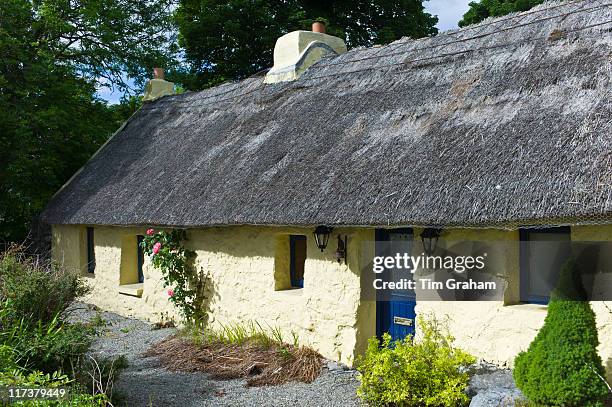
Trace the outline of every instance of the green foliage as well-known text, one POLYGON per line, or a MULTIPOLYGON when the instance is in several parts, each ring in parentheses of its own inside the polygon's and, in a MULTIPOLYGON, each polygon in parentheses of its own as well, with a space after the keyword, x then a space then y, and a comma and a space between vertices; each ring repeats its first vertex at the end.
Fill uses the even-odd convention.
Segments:
POLYGON ((546 405, 576 407, 603 406, 603 401, 608 395, 608 389, 604 380, 604 368, 597 352, 598 338, 595 316, 588 302, 584 300, 584 290, 581 286, 578 272, 573 262, 568 262, 561 274, 558 287, 553 291, 544 324, 526 352, 522 352, 515 358, 515 368, 513 373, 517 386, 532 402, 546 405))
POLYGON ((1 369, 20 367, 25 369, 40 370, 48 374, 58 370, 68 371, 89 348, 91 331, 80 325, 68 325, 62 321, 61 316, 72 301, 78 296, 85 294, 87 290, 76 273, 41 263, 26 257, 13 248, 0 256, 0 352, 5 356, 0 364, 1 369))
MULTIPOLYGON (((92 390, 87 394, 82 385, 66 374, 67 371, 76 376, 83 375, 83 356, 90 346, 93 329, 80 324, 67 324, 62 319, 68 306, 77 296, 85 294, 87 291, 77 274, 46 264, 42 264, 25 256, 16 249, 11 249, 0 256, 0 386, 26 387, 30 386, 51 388, 64 387, 69 388, 69 396, 60 400, 33 400, 15 403, 24 406, 106 406, 110 400, 99 387, 92 390)), ((125 358, 120 358, 111 365, 107 363, 96 364, 96 371, 100 379, 97 383, 109 383, 112 371, 126 365, 125 358)), ((91 377, 87 376, 85 383, 92 383, 91 377)))
POLYGON ((140 85, 154 64, 170 64, 171 54, 167 39, 170 25, 170 5, 173 0, 38 0, 2 0, 0 6, 0 122, 0 241, 21 241, 26 237, 32 218, 38 214, 48 200, 87 160, 125 120, 130 107, 126 101, 121 108, 110 108, 96 96, 96 86, 111 86, 125 90, 126 73, 140 85))
POLYGON ((202 323, 205 315, 202 305, 204 298, 203 286, 204 278, 194 270, 193 262, 194 252, 185 248, 182 243, 187 239, 185 230, 159 231, 155 233, 153 229, 149 229, 142 243, 143 250, 150 258, 153 266, 162 272, 164 286, 168 288, 169 300, 180 309, 186 321, 197 324, 202 323))
POLYGON ((228 80, 242 79, 271 66, 274 46, 277 39, 288 32, 299 29, 309 30, 313 21, 328 21, 327 32, 345 39, 348 47, 388 43, 404 36, 418 38, 435 34, 437 19, 424 11, 422 0, 382 0, 321 2, 308 0, 181 0, 174 16, 179 29, 179 44, 184 48, 189 70, 174 73, 173 79, 194 90, 212 86, 228 80))
POLYGON ((463 351, 452 346, 453 339, 438 321, 419 318, 419 328, 422 335, 421 340, 416 341, 410 336, 400 341, 392 342, 389 334, 385 333, 381 342, 376 338, 370 338, 365 356, 357 360, 357 368, 361 374, 358 395, 369 404, 377 406, 464 406, 470 400, 464 392, 470 377, 465 368, 474 363, 475 358, 463 351))
POLYGON ((461 27, 477 23, 489 17, 496 17, 508 14, 514 12, 526 11, 537 5, 542 3, 546 0, 479 0, 481 1, 470 2, 468 11, 463 16, 462 20, 457 24, 461 27))
POLYGON ((18 249, 14 248, 0 255, 0 303, 9 303, 4 312, 11 312, 5 316, 5 320, 16 323, 23 321, 27 326, 51 323, 61 313, 77 298, 84 295, 89 291, 76 272, 69 271, 51 264, 44 264, 35 259, 28 258, 18 249))
POLYGON ((15 369, 11 371, 5 370, 0 370, 0 386, 23 387, 67 388, 69 394, 61 400, 32 400, 14 403, 10 405, 34 407, 45 407, 58 406, 67 407, 71 406, 78 407, 103 407, 108 405, 108 399, 105 394, 100 394, 94 395, 82 393, 82 389, 77 385, 66 375, 56 372, 49 374, 44 374, 39 371, 35 371, 27 373, 19 369, 15 369))
POLYGON ((90 326, 95 327, 104 327, 108 324, 106 320, 102 317, 101 313, 98 311, 94 317, 89 321, 90 326))

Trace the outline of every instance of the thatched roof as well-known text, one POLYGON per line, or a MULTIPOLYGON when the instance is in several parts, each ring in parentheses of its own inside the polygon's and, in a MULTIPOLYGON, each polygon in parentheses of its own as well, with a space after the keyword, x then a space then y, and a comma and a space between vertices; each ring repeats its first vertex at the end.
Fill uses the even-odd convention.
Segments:
POLYGON ((162 225, 188 227, 241 224, 300 225, 426 225, 511 227, 523 224, 612 223, 612 116, 611 85, 612 6, 604 0, 549 3, 534 9, 421 40, 403 39, 383 47, 362 48, 318 62, 297 81, 265 86, 261 76, 199 92, 166 97, 145 105, 52 200, 44 214, 45 221, 56 224, 162 225))

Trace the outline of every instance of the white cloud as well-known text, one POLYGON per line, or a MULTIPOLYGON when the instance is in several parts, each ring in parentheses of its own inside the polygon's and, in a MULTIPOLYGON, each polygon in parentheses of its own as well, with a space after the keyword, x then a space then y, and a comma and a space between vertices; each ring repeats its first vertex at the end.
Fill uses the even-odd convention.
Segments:
POLYGON ((438 16, 439 20, 437 26, 440 31, 445 31, 450 29, 457 28, 457 24, 469 7, 468 3, 473 0, 430 0, 428 1, 424 1, 424 5, 427 12, 438 16))

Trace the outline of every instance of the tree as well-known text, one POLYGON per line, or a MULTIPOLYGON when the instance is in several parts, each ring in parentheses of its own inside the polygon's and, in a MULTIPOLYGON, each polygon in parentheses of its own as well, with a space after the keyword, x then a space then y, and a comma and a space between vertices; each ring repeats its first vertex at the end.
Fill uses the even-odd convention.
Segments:
POLYGON ((21 241, 27 233, 30 222, 40 211, 52 195, 77 171, 124 120, 130 109, 110 108, 96 96, 97 85, 104 84, 126 89, 126 74, 142 82, 146 71, 156 63, 171 61, 167 33, 170 12, 162 10, 166 2, 138 0, 3 0, 0 4, 0 122, 0 241, 21 241), (162 6, 161 11, 156 8, 158 3, 162 6))
POLYGON ((478 2, 470 2, 468 11, 463 16, 462 20, 457 24, 461 27, 477 23, 489 17, 495 17, 505 15, 514 12, 526 11, 537 5, 542 3, 546 0, 481 0, 478 2))
POLYGON ((344 38, 348 47, 365 46, 388 43, 404 36, 417 38, 436 34, 437 18, 425 12, 421 0, 382 0, 352 1, 346 0, 323 2, 311 0, 181 0, 174 15, 179 31, 179 43, 184 49, 188 69, 173 77, 191 89, 206 88, 228 80, 238 80, 258 72, 272 65, 274 45, 277 39, 288 32, 299 29, 309 29, 312 22, 317 19, 324 19, 330 23, 327 28, 328 33, 344 38))
POLYGON ((608 389, 603 377, 605 372, 596 348, 599 344, 595 316, 586 297, 579 273, 573 261, 568 263, 561 272, 557 288, 552 293, 544 324, 526 352, 522 352, 515 358, 515 368, 513 373, 517 386, 529 399, 539 405, 595 407, 603 406, 603 401, 608 395, 608 389))

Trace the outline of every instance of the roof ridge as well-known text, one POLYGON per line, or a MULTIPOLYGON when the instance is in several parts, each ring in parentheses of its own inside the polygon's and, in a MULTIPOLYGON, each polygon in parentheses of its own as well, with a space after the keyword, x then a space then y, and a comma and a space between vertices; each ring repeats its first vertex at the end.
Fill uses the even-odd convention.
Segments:
MULTIPOLYGON (((527 11, 519 12, 515 12, 505 15, 497 17, 489 17, 478 23, 467 26, 445 31, 434 36, 418 38, 403 37, 388 44, 368 47, 362 46, 353 48, 343 55, 344 56, 357 53, 366 52, 374 49, 383 50, 395 45, 396 48, 409 43, 414 44, 431 41, 436 41, 475 29, 489 26, 500 22, 504 22, 515 18, 545 12, 555 8, 566 7, 575 4, 585 4, 602 2, 604 0, 575 0, 571 1, 563 0, 550 0, 536 6, 527 11)), ((211 92, 232 85, 239 87, 243 84, 250 81, 254 78, 259 78, 261 73, 264 69, 246 78, 238 80, 229 80, 218 85, 208 88, 196 91, 189 91, 185 92, 180 95, 175 95, 156 100, 159 101, 166 101, 179 99, 181 95, 188 95, 193 96, 211 92)), ((208 98, 216 97, 231 92, 231 90, 210 96, 208 98)), ((594 8, 598 8, 611 5, 612 3, 607 3, 594 8)), ((440 46, 450 45, 457 42, 442 43, 440 46)), ((491 35, 496 34, 500 31, 484 34, 485 35, 491 35)), ((577 13, 587 11, 592 9, 578 10, 577 13)), ((317 63, 308 69, 316 69, 317 63)), ((355 59, 356 62, 369 59, 355 59)), ((342 64, 351 63, 351 61, 343 61, 342 64)), ((550 19, 558 17, 564 14, 547 18, 550 19)), ((413 51, 427 49, 424 47, 413 51)), ((323 59, 333 58, 332 56, 328 56, 323 59)), ((379 56, 372 56, 371 59, 377 58, 379 56)), ((476 39, 475 37, 466 39, 467 40, 476 39)), ((384 57, 390 56, 395 54, 388 54, 384 57)), ((282 84, 274 84, 277 86, 282 84)))
MULTIPOLYGON (((309 68, 306 74, 297 81, 267 85, 263 84, 259 77, 253 76, 237 82, 231 82, 197 92, 189 92, 189 94, 197 97, 198 99, 175 101, 172 103, 193 103, 185 108, 190 108, 198 106, 205 106, 209 104, 206 100, 213 99, 217 103, 243 96, 253 93, 260 89, 273 86, 277 89, 281 86, 290 87, 298 85, 308 81, 378 69, 387 68, 394 66, 404 66, 410 63, 419 62, 452 56, 481 50, 498 48, 541 40, 540 37, 527 38, 516 42, 508 42, 498 45, 480 48, 471 48, 455 52, 438 54, 416 59, 377 65, 351 70, 344 70, 326 75, 310 76, 314 71, 332 66, 345 66, 351 63, 384 58, 400 55, 404 55, 408 52, 428 51, 434 48, 449 46, 463 42, 480 39, 487 36, 545 21, 568 17, 568 15, 594 11, 606 7, 612 6, 612 2, 604 3, 603 0, 580 0, 563 5, 582 3, 583 4, 602 3, 596 6, 554 15, 504 28, 493 32, 485 33, 454 41, 439 44, 435 47, 427 47, 398 51, 394 53, 382 55, 378 53, 374 56, 346 61, 342 60, 338 62, 328 62, 321 64, 316 64, 309 68), (238 89, 245 89, 247 83, 246 91, 220 99, 215 99, 221 96, 226 95, 238 89), (225 86, 232 86, 231 89, 222 92, 212 93, 213 90, 218 90, 225 86), (255 84, 250 89, 247 84, 255 84)), ((575 32, 603 25, 612 23, 612 19, 599 23, 577 27, 565 32, 575 32)), ((410 41, 411 45, 421 42, 437 40, 438 37, 427 37, 410 41)), ((341 56, 332 57, 333 59, 345 58, 352 50, 341 56)), ((160 108, 152 105, 145 110, 155 110, 160 108)), ((372 47, 358 49, 364 52, 374 49, 372 47)), ((548 7, 540 10, 549 10, 555 7, 548 7)), ((171 97, 163 98, 169 102, 171 97)), ((328 61, 331 57, 323 58, 328 61)), ((517 16, 523 13, 516 13, 517 16)), ((390 45, 402 40, 398 40, 390 45)))

